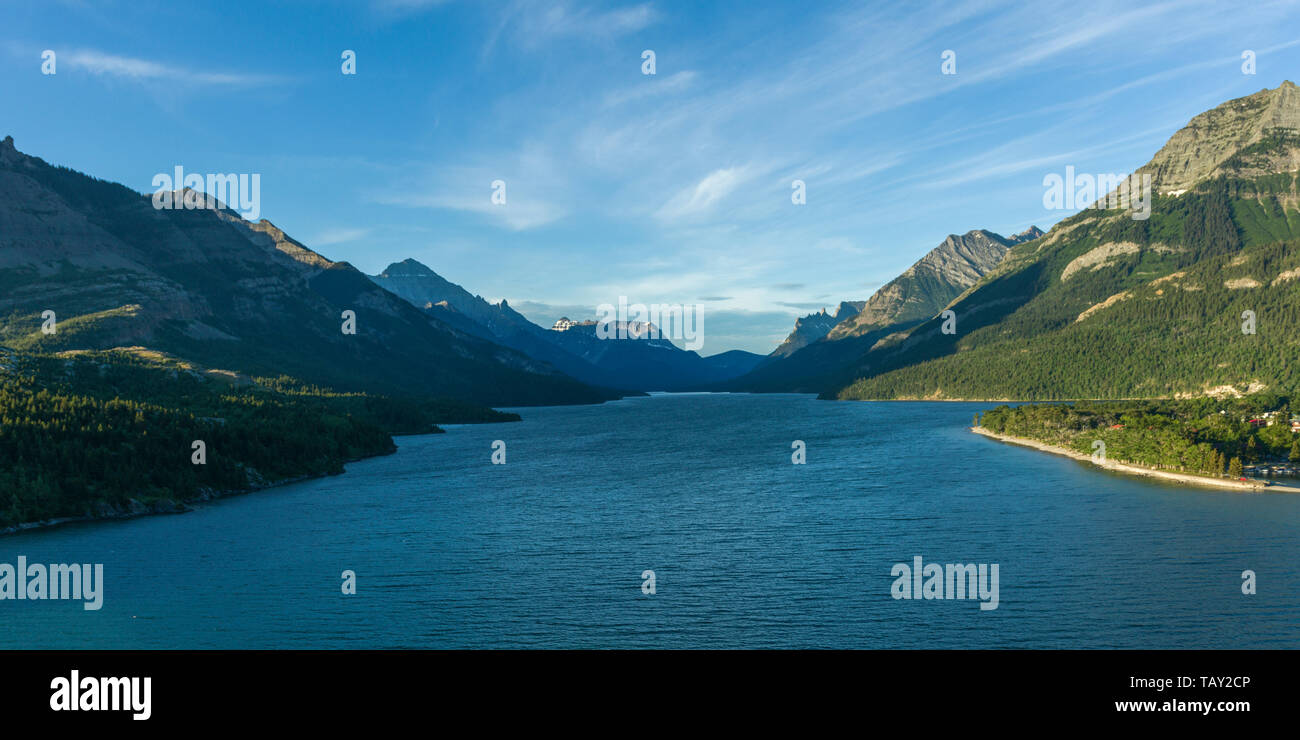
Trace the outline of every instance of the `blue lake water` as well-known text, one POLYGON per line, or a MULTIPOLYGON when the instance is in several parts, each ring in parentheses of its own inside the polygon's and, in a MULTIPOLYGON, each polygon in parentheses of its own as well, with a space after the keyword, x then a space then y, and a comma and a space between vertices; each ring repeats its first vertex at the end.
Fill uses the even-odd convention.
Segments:
POLYGON ((1222 492, 1160 484, 1104 472, 1075 461, 981 438, 966 431, 974 412, 991 404, 826 402, 799 395, 674 394, 588 406, 520 409, 522 423, 449 427, 447 434, 400 438, 397 454, 350 464, 346 474, 213 502, 187 514, 65 526, 0 538, 0 561, 104 563, 105 605, 93 612, 72 601, 0 601, 0 648, 395 648, 518 647, 1169 648, 1300 647, 1300 496, 1222 492), (999 564, 999 608, 981 611, 977 600, 894 600, 891 567, 920 555, 926 562, 999 564), (339 588, 342 570, 356 571, 358 593, 346 597, 339 588), (1257 573, 1257 594, 1242 594, 1242 570, 1257 573), (491 465, 492 442, 506 442, 506 465, 491 465), (791 464, 793 440, 805 441, 807 464, 791 464), (655 572, 656 594, 643 595, 641 573, 655 572))

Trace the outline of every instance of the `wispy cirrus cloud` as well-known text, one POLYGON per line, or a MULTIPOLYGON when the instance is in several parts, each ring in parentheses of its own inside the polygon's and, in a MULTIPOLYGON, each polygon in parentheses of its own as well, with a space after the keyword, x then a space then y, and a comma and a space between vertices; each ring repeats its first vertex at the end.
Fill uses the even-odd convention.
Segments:
POLYGON ((413 12, 449 4, 453 0, 374 0, 371 4, 372 8, 381 12, 413 12))
POLYGON ((565 0, 516 0, 505 7, 482 49, 485 57, 495 49, 503 36, 508 34, 515 45, 521 49, 536 50, 557 41, 576 40, 605 43, 646 28, 659 20, 659 14, 650 3, 646 3, 611 9, 598 8, 591 4, 581 4, 565 0))
POLYGON ((573 192, 560 161, 545 147, 529 143, 502 154, 481 158, 457 166, 433 163, 415 169, 386 189, 368 194, 368 200, 379 204, 411 208, 422 208, 475 214, 513 231, 525 231, 550 224, 566 216, 572 207, 573 192))
POLYGON ((93 75, 143 82, 150 81, 170 81, 200 85, 248 86, 283 81, 281 77, 269 75, 220 72, 193 69, 180 65, 113 54, 91 49, 80 49, 58 55, 58 63, 62 66, 86 72, 93 75))
POLYGON ((572 36, 611 38, 644 29, 655 21, 657 15, 650 4, 646 3, 609 10, 596 10, 591 7, 577 7, 569 3, 535 2, 530 7, 539 8, 540 12, 530 17, 526 31, 536 37, 553 38, 572 36))
POLYGON ((655 79, 648 80, 649 84, 622 88, 612 92, 606 96, 605 101, 606 106, 616 106, 632 101, 654 96, 670 95, 688 90, 697 77, 697 73, 692 70, 684 70, 665 77, 661 80, 655 79))
MULTIPOLYGON (((1026 141, 1015 141, 988 151, 968 160, 955 163, 951 169, 955 174, 948 177, 934 178, 922 183, 922 187, 935 188, 950 188, 981 180, 1012 174, 1077 163, 1133 142, 1142 141, 1175 128, 1178 123, 1166 122, 1161 125, 1135 132, 1123 137, 1115 138, 1094 146, 1067 151, 1059 151, 1033 157, 1017 158, 1015 153, 1025 147, 1026 141)), ((1024 137, 1028 140, 1050 140, 1053 130, 1024 137)))
POLYGON ((695 184, 680 191, 661 207, 656 215, 663 220, 673 220, 705 214, 737 188, 754 177, 754 173, 750 167, 728 167, 711 172, 695 184))
POLYGON ((490 191, 484 186, 482 195, 472 195, 463 191, 416 193, 394 193, 375 195, 372 201, 383 205, 474 213, 497 222, 513 231, 524 231, 550 224, 566 215, 567 210, 549 202, 532 199, 511 199, 505 204, 494 204, 490 198, 490 191))
POLYGON ((581 6, 571 2, 538 1, 532 0, 515 3, 515 19, 518 29, 524 40, 536 43, 570 37, 606 40, 641 30, 654 23, 658 16, 651 4, 647 3, 605 10, 589 6, 581 6))
POLYGON ((312 247, 322 247, 359 241, 373 233, 371 228, 335 228, 322 231, 313 236, 306 244, 312 247))

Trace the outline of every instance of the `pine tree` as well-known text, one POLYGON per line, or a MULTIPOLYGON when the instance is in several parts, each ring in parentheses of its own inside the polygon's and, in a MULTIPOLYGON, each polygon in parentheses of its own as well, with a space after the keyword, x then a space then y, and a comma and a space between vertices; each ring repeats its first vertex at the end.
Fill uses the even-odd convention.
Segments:
POLYGON ((1228 468, 1229 477, 1238 478, 1242 477, 1243 470, 1242 465, 1242 460, 1238 457, 1234 456, 1229 463, 1228 468))

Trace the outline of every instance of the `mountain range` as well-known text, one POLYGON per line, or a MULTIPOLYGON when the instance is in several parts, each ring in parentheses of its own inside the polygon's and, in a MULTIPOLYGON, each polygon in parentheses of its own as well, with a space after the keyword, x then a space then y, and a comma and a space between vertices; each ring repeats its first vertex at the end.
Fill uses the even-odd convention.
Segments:
POLYGON ((642 391, 696 389, 748 372, 762 357, 737 350, 706 358, 661 339, 598 339, 592 324, 558 332, 535 325, 503 301, 492 305, 413 260, 395 263, 377 276, 366 276, 347 263, 328 260, 265 219, 251 223, 213 199, 200 199, 197 208, 156 208, 147 195, 23 154, 9 136, 0 142, 0 289, 0 343, 35 352, 126 350, 141 358, 164 357, 190 362, 210 372, 245 378, 284 376, 337 391, 446 398, 496 406, 599 402, 642 391), (46 311, 53 311, 55 331, 41 332, 46 311))
POLYGON ((1295 291, 1300 283, 1300 186, 1300 91, 1289 83, 1230 101, 1195 117, 1135 173, 1152 178, 1149 218, 1103 201, 1059 222, 1046 235, 1034 226, 1009 238, 981 228, 948 238, 866 300, 853 299, 799 319, 789 337, 767 357, 737 351, 706 358, 661 339, 599 340, 593 321, 543 329, 502 301, 493 305, 409 258, 373 276, 322 256, 264 220, 251 224, 220 204, 193 210, 158 210, 142 194, 18 152, 10 137, 0 143, 0 339, 6 346, 45 351, 123 348, 172 356, 237 375, 293 378, 341 390, 447 397, 489 405, 599 402, 632 392, 661 390, 812 391, 830 398, 1003 398, 1156 397, 1297 387, 1300 346, 1292 329, 1300 320, 1295 291), (57 313, 57 333, 41 332, 44 311, 57 313), (347 311, 355 315, 356 334, 339 330, 347 311))
POLYGON ((19 152, 10 136, 0 142, 0 317, 0 342, 20 350, 47 352, 125 348, 161 353, 235 375, 276 377, 284 375, 337 390, 452 398, 488 405, 601 402, 619 396, 572 379, 545 362, 466 332, 384 290, 346 262, 333 262, 290 237, 266 220, 250 223, 215 201, 193 209, 155 209, 150 197, 19 152), (46 310, 54 313, 53 333, 42 331, 46 310), (355 333, 345 333, 346 310, 355 318, 355 333))
POLYGON ((699 389, 746 373, 764 357, 737 350, 706 357, 680 348, 655 333, 639 338, 598 338, 594 319, 577 323, 563 330, 543 329, 512 309, 504 299, 495 305, 447 280, 416 260, 408 259, 391 265, 371 280, 446 323, 468 333, 517 350, 544 362, 585 383, 627 391, 674 391, 699 389))

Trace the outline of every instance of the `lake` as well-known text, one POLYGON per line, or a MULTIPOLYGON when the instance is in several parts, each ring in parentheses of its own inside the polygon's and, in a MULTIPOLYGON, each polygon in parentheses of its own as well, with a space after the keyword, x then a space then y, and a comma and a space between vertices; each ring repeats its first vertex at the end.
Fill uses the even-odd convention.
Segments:
POLYGON ((803 395, 668 394, 591 406, 516 409, 525 419, 515 424, 449 426, 446 434, 398 438, 397 454, 351 463, 344 474, 211 502, 185 514, 71 525, 0 537, 0 562, 104 563, 104 608, 86 612, 79 601, 0 601, 0 648, 1300 648, 1300 496, 1183 488, 1101 471, 1083 463, 981 438, 967 431, 973 414, 994 404, 827 402, 803 395), (931 563, 999 565, 998 608, 980 609, 980 600, 894 599, 892 567, 918 556, 931 563), (1242 571, 1256 573, 1257 594, 1242 594, 1242 571), (356 595, 340 592, 345 569, 356 572, 356 595), (505 442, 506 464, 491 464, 494 440, 505 442), (807 464, 792 464, 793 441, 803 440, 807 464), (654 572, 654 594, 642 592, 647 570, 654 572))

